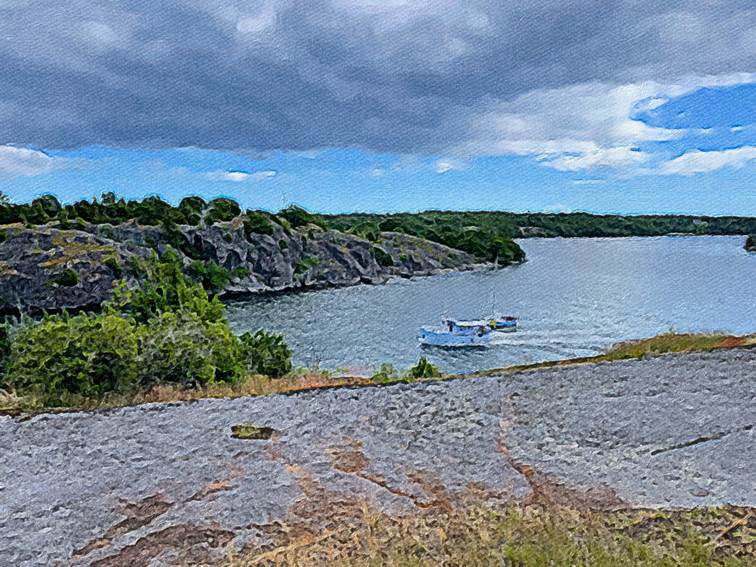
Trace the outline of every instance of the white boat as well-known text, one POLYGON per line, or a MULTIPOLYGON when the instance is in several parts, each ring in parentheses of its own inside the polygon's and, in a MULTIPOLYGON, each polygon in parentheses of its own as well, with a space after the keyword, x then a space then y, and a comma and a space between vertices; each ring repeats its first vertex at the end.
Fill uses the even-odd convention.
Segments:
POLYGON ((517 331, 517 318, 512 316, 498 316, 493 318, 484 320, 464 320, 444 319, 442 327, 422 327, 419 331, 417 337, 419 342, 424 345, 448 347, 488 346, 498 333, 517 331))

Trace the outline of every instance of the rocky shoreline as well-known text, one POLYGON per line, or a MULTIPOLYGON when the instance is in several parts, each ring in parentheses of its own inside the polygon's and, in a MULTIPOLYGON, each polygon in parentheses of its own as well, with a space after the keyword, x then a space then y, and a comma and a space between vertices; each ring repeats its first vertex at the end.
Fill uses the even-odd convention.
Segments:
POLYGON ((237 298, 257 294, 347 286, 364 283, 377 284, 394 277, 425 276, 451 270, 468 270, 483 267, 471 254, 406 234, 382 232, 374 242, 352 234, 309 225, 293 229, 270 221, 265 234, 253 232, 242 216, 228 222, 220 222, 207 226, 177 225, 173 227, 143 226, 131 221, 120 225, 77 223, 75 227, 56 224, 28 227, 18 224, 0 227, 0 309, 5 312, 31 312, 94 309, 111 296, 113 283, 122 278, 134 285, 138 276, 129 270, 134 258, 147 258, 155 252, 162 253, 169 247, 178 251, 185 266, 213 264, 229 275, 220 292, 221 297, 237 298))
POLYGON ((495 505, 547 492, 552 499, 604 508, 631 507, 683 508, 725 504, 756 507, 755 401, 756 349, 739 348, 591 365, 566 366, 492 377, 364 388, 349 388, 265 397, 148 405, 101 412, 39 415, 25 421, 0 416, 0 437, 5 457, 0 463, 0 564, 158 565, 217 561, 232 552, 284 544, 293 534, 318 533, 369 509, 396 516, 453 504, 471 492, 495 505), (270 439, 240 439, 232 437, 231 426, 246 422, 273 429, 270 439))

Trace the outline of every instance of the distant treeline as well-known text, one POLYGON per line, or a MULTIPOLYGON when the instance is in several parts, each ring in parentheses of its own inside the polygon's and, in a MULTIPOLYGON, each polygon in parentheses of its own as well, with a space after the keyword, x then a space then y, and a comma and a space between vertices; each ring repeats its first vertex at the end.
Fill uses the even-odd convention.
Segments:
POLYGON ((616 215, 596 215, 584 213, 563 213, 555 214, 537 213, 429 211, 420 213, 378 214, 355 214, 324 216, 329 225, 336 229, 367 232, 371 230, 403 232, 442 242, 451 235, 472 231, 482 231, 513 238, 528 236, 561 237, 593 237, 656 236, 679 233, 703 235, 744 235, 756 233, 756 217, 657 215, 624 216, 616 215))
POLYGON ((53 222, 74 226, 78 223, 115 224, 131 221, 144 225, 158 225, 170 228, 176 225, 208 225, 234 219, 241 214, 248 233, 271 234, 274 222, 288 229, 311 224, 356 234, 374 242, 379 242, 381 232, 390 231, 400 232, 443 244, 472 254, 481 261, 498 261, 503 264, 523 260, 525 254, 512 239, 532 236, 555 237, 593 237, 656 236, 676 233, 706 235, 741 235, 756 234, 756 217, 714 216, 650 215, 629 216, 570 213, 549 214, 543 213, 472 212, 430 211, 421 213, 316 215, 296 206, 290 206, 275 214, 262 211, 243 211, 236 201, 226 198, 219 198, 208 201, 196 196, 186 197, 176 206, 154 196, 138 200, 126 200, 106 192, 100 199, 84 200, 63 206, 54 196, 43 196, 25 204, 12 204, 0 195, 0 224, 20 223, 38 225, 53 222))
MULTIPOLYGON (((104 193, 100 199, 82 200, 64 206, 53 195, 45 195, 25 204, 10 203, 0 192, 0 224, 21 223, 32 226, 56 222, 73 225, 81 221, 93 224, 119 224, 130 221, 152 226, 213 224, 217 222, 229 221, 242 214, 241 207, 234 199, 218 198, 208 201, 196 196, 183 198, 177 207, 155 196, 147 197, 141 200, 126 200, 111 193, 104 193)), ((247 211, 245 219, 252 222, 256 232, 267 233, 270 229, 268 221, 274 221, 289 227, 323 223, 321 219, 296 206, 291 206, 275 215, 260 211, 247 211)))

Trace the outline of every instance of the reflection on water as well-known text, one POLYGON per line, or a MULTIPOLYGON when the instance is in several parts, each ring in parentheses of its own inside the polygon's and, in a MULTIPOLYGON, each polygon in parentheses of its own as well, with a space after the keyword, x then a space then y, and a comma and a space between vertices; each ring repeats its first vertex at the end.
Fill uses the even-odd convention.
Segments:
POLYGON ((619 340, 651 336, 666 331, 725 331, 738 334, 756 333, 756 256, 743 251, 744 237, 663 237, 604 239, 530 239, 519 241, 528 256, 528 262, 496 271, 453 273, 413 280, 397 280, 381 286, 363 286, 260 298, 229 304, 229 317, 238 332, 262 327, 284 333, 295 354, 295 362, 300 365, 367 371, 386 361, 403 368, 414 364, 422 353, 445 370, 462 372, 538 361, 596 354, 619 340), (489 315, 494 311, 520 316, 519 332, 502 335, 498 345, 487 349, 443 350, 418 346, 415 336, 420 325, 437 324, 442 317, 475 318, 489 315))

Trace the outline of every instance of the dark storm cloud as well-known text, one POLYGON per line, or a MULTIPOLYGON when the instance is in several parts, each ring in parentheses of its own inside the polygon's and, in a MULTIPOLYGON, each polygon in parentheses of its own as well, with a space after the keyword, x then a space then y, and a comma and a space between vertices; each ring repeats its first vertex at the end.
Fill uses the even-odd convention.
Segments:
POLYGON ((751 1, 616 1, 608 0, 507 2, 480 0, 452 1, 374 0, 238 1, 146 0, 142 1, 50 0, 0 0, 0 143, 65 149, 92 144, 140 147, 198 146, 208 148, 259 151, 275 149, 305 150, 331 146, 352 146, 391 152, 432 151, 464 143, 474 120, 499 103, 536 89, 564 87, 589 81, 624 82, 753 70, 756 53, 756 12, 751 1))

